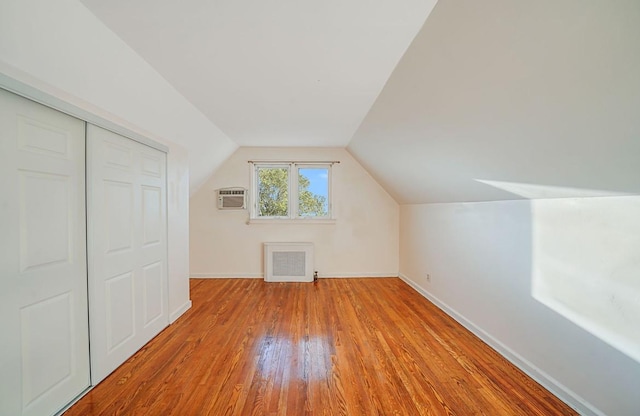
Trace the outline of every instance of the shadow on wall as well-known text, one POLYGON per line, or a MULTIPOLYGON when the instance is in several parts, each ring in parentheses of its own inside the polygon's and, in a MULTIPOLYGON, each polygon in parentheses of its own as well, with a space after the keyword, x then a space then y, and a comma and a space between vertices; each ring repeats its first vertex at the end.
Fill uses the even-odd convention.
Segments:
POLYGON ((478 181, 531 200, 531 230, 532 234, 531 271, 532 280, 531 293, 535 299, 640 363, 640 196, 615 192, 482 180, 478 181))

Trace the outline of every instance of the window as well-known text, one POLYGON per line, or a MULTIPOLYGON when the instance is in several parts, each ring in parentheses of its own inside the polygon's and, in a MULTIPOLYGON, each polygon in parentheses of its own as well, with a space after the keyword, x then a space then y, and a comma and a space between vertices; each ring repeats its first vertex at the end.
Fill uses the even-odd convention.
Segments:
POLYGON ((331 219, 331 202, 330 198, 331 164, 265 163, 253 163, 253 193, 252 218, 265 219, 331 219))

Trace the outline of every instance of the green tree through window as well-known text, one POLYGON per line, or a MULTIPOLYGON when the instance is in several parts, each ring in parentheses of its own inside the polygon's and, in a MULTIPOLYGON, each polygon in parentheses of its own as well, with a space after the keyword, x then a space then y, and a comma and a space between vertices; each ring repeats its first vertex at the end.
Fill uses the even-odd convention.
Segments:
POLYGON ((259 216, 276 217, 284 217, 288 216, 288 179, 289 171, 285 168, 258 168, 259 203, 259 216))
MULTIPOLYGON (((322 168, 323 169, 298 169, 298 198, 299 202, 298 207, 298 216, 311 216, 322 217, 327 216, 328 212, 327 200, 326 196, 315 193, 309 189, 311 184, 310 179, 302 173, 303 171, 311 173, 311 171, 321 171, 326 172, 326 169, 322 168)), ((324 185, 326 190, 326 182, 324 185)))
MULTIPOLYGON (((258 203, 258 217, 290 217, 289 208, 289 167, 274 167, 257 167, 258 203)), ((304 217, 328 217, 328 168, 322 168, 294 169, 298 172, 297 183, 297 216, 304 217), (313 185, 309 177, 302 172, 308 172, 315 182, 313 185), (324 179, 318 179, 320 173, 324 179)))

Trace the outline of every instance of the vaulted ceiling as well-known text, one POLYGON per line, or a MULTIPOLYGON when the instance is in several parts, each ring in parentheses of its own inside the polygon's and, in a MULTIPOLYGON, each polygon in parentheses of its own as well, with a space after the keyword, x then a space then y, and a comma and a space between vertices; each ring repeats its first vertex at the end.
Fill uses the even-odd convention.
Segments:
POLYGON ((440 202, 610 195, 640 193, 640 2, 563 0, 526 1, 496 0, 478 2, 449 0, 439 2, 399 64, 349 145, 350 150, 400 202, 440 202))
POLYGON ((391 2, 383 0, 334 0, 312 1, 288 0, 186 0, 180 1, 158 0, 81 0, 89 9, 148 62, 183 95, 240 146, 346 146, 408 46, 425 21, 436 0, 404 0, 391 2))
POLYGON ((84 4, 180 92, 239 146, 345 146, 400 203, 476 201, 557 196, 590 196, 640 192, 640 115, 640 2, 626 1, 541 0, 536 2, 445 0, 434 6, 436 0, 303 2, 294 0, 262 1, 201 0, 169 1, 81 0, 84 4))

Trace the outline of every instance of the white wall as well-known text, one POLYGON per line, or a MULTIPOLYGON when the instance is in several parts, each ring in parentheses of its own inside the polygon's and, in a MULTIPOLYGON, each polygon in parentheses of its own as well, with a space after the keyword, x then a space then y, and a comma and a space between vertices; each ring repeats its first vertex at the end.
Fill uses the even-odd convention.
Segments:
POLYGON ((345 150, 340 148, 239 148, 191 199, 190 204, 191 215, 190 219, 191 275, 214 277, 263 277, 262 242, 314 242, 316 267, 321 277, 378 276, 398 276, 399 206, 345 150), (216 189, 236 186, 250 188, 250 166, 247 160, 284 160, 322 161, 336 160, 341 162, 333 166, 332 190, 335 224, 247 224, 249 210, 223 211, 216 209, 216 189))
POLYGON ((191 306, 188 277, 189 273, 189 177, 188 154, 185 149, 171 144, 167 161, 167 180, 168 246, 168 279, 170 323, 176 319, 191 306))
POLYGON ((235 149, 236 145, 180 95, 143 60, 105 26, 77 0, 3 0, 0 4, 0 72, 15 80, 133 132, 169 146, 168 169, 169 295, 170 316, 174 319, 190 306, 188 283, 188 200, 190 189, 196 189, 224 159, 235 149))
MULTIPOLYGON (((401 205, 400 274, 427 296, 563 399, 576 407, 584 414, 637 415, 640 408, 640 364, 533 297, 534 278, 549 277, 549 267, 562 258, 562 275, 571 279, 572 290, 552 291, 554 297, 570 307, 577 297, 590 295, 582 286, 598 281, 604 287, 624 275, 630 297, 640 289, 636 274, 609 272, 638 267, 638 239, 629 234, 606 231, 616 227, 603 226, 602 221, 611 221, 623 211, 625 224, 635 224, 630 230, 637 229, 637 198, 622 197, 608 201, 604 198, 587 198, 509 201, 496 202, 407 205, 401 205), (616 216, 595 214, 615 207, 616 216), (582 255, 576 255, 575 247, 582 247, 582 255), (592 264, 599 264, 595 276, 592 264)), ((639 327, 638 314, 628 316, 639 327)), ((601 305, 601 298, 595 299, 587 305, 601 305)), ((609 317, 619 320, 614 311, 608 310, 609 317)), ((593 310, 588 306, 582 312, 593 310)))
POLYGON ((54 88, 57 95, 116 123, 156 140, 174 142, 186 147, 189 152, 191 189, 195 190, 237 147, 222 131, 203 115, 149 65, 77 0, 3 0, 0 4, 0 71, 28 75, 43 88, 54 88))
POLYGON ((640 1, 546 0, 524 1, 494 0, 447 0, 438 2, 349 144, 349 150, 401 204, 520 199, 501 189, 484 185, 477 179, 640 193, 640 170, 637 157, 640 152, 640 76, 640 1))

